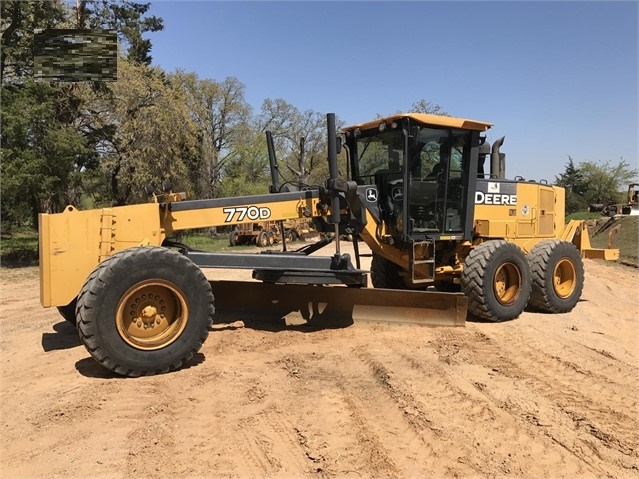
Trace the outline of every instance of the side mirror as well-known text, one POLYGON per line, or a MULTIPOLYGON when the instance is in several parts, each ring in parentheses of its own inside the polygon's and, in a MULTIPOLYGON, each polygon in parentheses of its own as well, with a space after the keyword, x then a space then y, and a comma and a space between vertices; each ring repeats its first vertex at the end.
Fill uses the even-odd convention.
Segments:
POLYGON ((339 135, 337 135, 336 138, 336 153, 339 155, 341 153, 342 147, 342 137, 339 135))

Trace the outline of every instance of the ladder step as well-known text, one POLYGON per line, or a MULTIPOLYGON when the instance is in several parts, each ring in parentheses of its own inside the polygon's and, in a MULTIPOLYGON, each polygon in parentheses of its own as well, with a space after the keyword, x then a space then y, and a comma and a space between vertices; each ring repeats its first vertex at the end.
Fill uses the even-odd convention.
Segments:
POLYGON ((432 240, 425 241, 413 242, 409 250, 409 271, 411 282, 414 284, 432 282, 434 278, 435 264, 435 242, 432 240), (428 265, 428 279, 417 279, 415 276, 415 265, 428 265), (422 246, 426 246, 426 254, 430 256, 428 259, 415 260, 415 249, 422 246))

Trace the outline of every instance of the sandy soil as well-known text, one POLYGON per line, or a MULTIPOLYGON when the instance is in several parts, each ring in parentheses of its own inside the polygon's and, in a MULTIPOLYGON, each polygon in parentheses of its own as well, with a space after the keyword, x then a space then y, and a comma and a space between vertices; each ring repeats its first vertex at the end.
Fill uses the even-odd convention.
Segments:
POLYGON ((500 324, 468 323, 465 328, 428 328, 358 324, 339 329, 288 328, 256 323, 240 328, 213 329, 201 352, 187 368, 161 376, 127 379, 112 375, 93 361, 79 341, 74 328, 64 321, 55 309, 43 309, 39 303, 37 269, 0 269, 1 440, 0 472, 3 478, 254 478, 508 477, 609 478, 639 477, 638 269, 586 260, 586 284, 581 302, 571 314, 559 315, 525 313, 515 321, 500 324))

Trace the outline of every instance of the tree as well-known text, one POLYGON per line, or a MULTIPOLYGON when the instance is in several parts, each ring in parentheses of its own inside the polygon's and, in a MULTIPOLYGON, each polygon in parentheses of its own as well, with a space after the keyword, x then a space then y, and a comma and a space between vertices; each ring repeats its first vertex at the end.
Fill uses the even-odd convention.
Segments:
POLYGON ((152 45, 150 40, 142 38, 142 34, 148 32, 155 32, 163 30, 163 20, 155 16, 146 16, 151 4, 125 0, 83 0, 77 2, 74 8, 75 18, 77 28, 108 29, 117 31, 120 42, 126 49, 126 56, 131 62, 150 65, 152 60, 150 53, 152 45))
POLYGON ((565 203, 566 201, 566 212, 571 213, 584 210, 589 206, 583 195, 587 187, 582 173, 574 164, 572 157, 568 156, 568 162, 565 171, 555 178, 555 182, 557 185, 565 188, 566 192, 565 203))
POLYGON ((198 161, 192 165, 191 176, 198 196, 212 198, 217 197, 226 164, 235 154, 235 149, 243 140, 243 136, 240 132, 249 121, 251 110, 244 97, 245 86, 234 77, 228 77, 220 83, 210 79, 201 79, 194 73, 187 73, 179 70, 168 77, 173 85, 185 95, 189 111, 198 129, 199 155, 198 161))
POLYGON ((449 116, 449 114, 438 104, 432 102, 425 99, 420 99, 412 104, 411 111, 419 113, 433 114, 434 115, 449 116))
MULTIPOLYGON (((129 57, 136 63, 149 63, 151 43, 142 39, 142 32, 162 30, 161 18, 145 16, 150 6, 130 1, 113 1, 99 0, 77 1, 75 10, 68 2, 60 0, 26 2, 7 0, 0 4, 1 12, 0 29, 1 35, 0 70, 3 106, 2 123, 2 219, 5 224, 36 223, 38 212, 57 212, 67 204, 78 204, 83 191, 83 182, 93 172, 109 170, 108 160, 112 160, 109 149, 115 145, 126 151, 126 138, 133 138, 131 117, 123 114, 107 98, 117 90, 127 89, 124 83, 115 88, 97 84, 33 83, 33 66, 34 29, 87 28, 115 29, 128 48, 129 57), (113 121, 101 121, 110 116, 113 121)), ((137 131, 146 131, 140 137, 145 145, 156 144, 156 150, 167 146, 158 125, 170 123, 172 119, 161 116, 172 109, 159 107, 159 117, 148 123, 141 121, 136 124, 137 131), (149 138, 155 127, 156 138, 149 138)), ((187 135, 178 136, 177 147, 163 149, 163 154, 177 154, 176 149, 188 148, 187 135)), ((154 164, 148 154, 141 153, 141 149, 129 148, 142 160, 154 164)), ((116 203, 130 197, 118 187, 116 203)), ((103 189, 103 178, 93 176, 97 190, 103 189)), ((164 101, 169 105, 170 95, 159 95, 164 101)), ((141 101, 145 101, 145 92, 138 91, 141 101)), ((181 127, 188 130, 188 117, 181 127)), ((144 170, 138 166, 136 172, 144 170)))
POLYGON ((639 171, 631 168, 629 164, 621 159, 616 165, 608 161, 600 163, 590 161, 582 162, 576 167, 570 155, 565 171, 555 178, 556 185, 566 188, 566 212, 570 213, 586 209, 591 204, 619 203, 624 201, 625 189, 629 183, 636 181, 639 171))
POLYGON ((271 182, 267 147, 264 133, 247 124, 241 127, 241 140, 234 149, 234 155, 225 166, 224 173, 224 178, 220 185, 219 193, 221 197, 234 196, 241 196, 259 194, 264 194, 269 191, 269 186, 271 182))
POLYGON ((256 128, 262 132, 271 131, 273 135, 279 164, 279 169, 288 180, 301 185, 312 183, 318 183, 323 184, 328 171, 327 159, 326 130, 326 119, 324 114, 310 110, 300 112, 296 107, 282 99, 268 99, 263 102, 261 111, 256 120, 256 128))
POLYGON ((76 203, 77 197, 70 193, 77 185, 76 171, 84 156, 91 154, 85 138, 72 126, 59 120, 59 112, 69 108, 68 98, 60 94, 59 88, 40 83, 28 82, 22 85, 8 85, 3 87, 2 142, 2 174, 0 180, 2 192, 1 217, 5 224, 37 224, 37 213, 42 212, 59 212, 67 203, 76 203))
POLYGON ((120 63, 119 81, 108 85, 101 92, 95 92, 86 85, 83 90, 84 95, 82 105, 84 130, 88 132, 110 132, 102 136, 98 145, 99 164, 90 172, 94 182, 93 194, 99 202, 107 202, 118 206, 144 200, 143 186, 150 184, 157 187, 167 180, 177 189, 188 189, 188 160, 194 157, 196 145, 196 128, 186 104, 186 99, 182 91, 171 87, 161 69, 123 60, 120 63))
POLYGON ((33 70, 33 31, 38 28, 52 28, 65 21, 67 10, 62 0, 42 1, 36 1, 4 0, 0 5, 0 23, 1 39, 0 62, 0 78, 3 85, 9 80, 13 82, 19 82, 32 76, 33 70))
POLYGON ((588 204, 605 203, 619 203, 624 201, 624 191, 629 183, 634 182, 639 174, 639 171, 631 168, 629 164, 621 159, 616 165, 608 161, 600 163, 589 161, 580 163, 579 170, 583 176, 585 187, 583 194, 584 198, 588 204))

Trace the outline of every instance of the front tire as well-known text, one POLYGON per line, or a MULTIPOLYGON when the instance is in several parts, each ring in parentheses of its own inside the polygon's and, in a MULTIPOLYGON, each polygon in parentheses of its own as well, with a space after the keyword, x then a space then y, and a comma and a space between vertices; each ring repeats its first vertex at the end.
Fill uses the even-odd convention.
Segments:
POLYGON ((372 283, 375 288, 400 289, 407 289, 405 284, 400 274, 401 268, 394 263, 378 254, 373 253, 371 264, 371 277, 372 283))
POLYGON ((550 313, 563 313, 571 311, 576 305, 582 294, 584 282, 584 270, 582 258, 575 246, 571 243, 559 240, 546 240, 535 245, 529 255, 529 260, 532 277, 532 292, 529 304, 533 308, 540 311, 550 313))
POLYGON ((214 311, 214 300, 210 285, 201 270, 186 257, 174 251, 158 247, 135 247, 117 253, 100 263, 89 277, 78 296, 77 327, 81 340, 93 358, 106 368, 121 375, 134 377, 166 372, 177 369, 190 359, 201 347, 208 334, 214 311))
POLYGON ((470 313, 479 318, 495 322, 511 320, 519 316, 524 310, 530 297, 532 286, 530 270, 525 254, 516 244, 501 240, 490 240, 474 248, 466 258, 465 265, 461 278, 462 291, 469 299, 468 309, 470 313))

